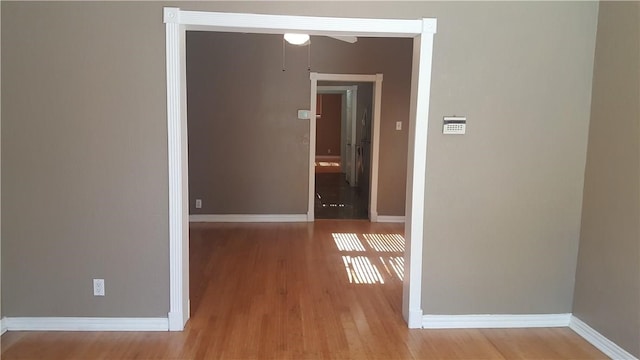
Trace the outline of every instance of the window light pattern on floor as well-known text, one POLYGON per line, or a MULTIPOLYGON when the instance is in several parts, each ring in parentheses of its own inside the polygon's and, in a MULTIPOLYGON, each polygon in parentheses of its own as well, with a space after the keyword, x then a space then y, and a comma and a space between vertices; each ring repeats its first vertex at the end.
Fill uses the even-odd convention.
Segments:
POLYGON ((315 162, 315 166, 328 167, 339 167, 340 165, 340 163, 338 162, 327 162, 321 161, 319 162, 315 162))
POLYGON ((396 234, 364 234, 360 237, 354 233, 333 233, 332 236, 335 244, 338 250, 343 253, 342 260, 349 282, 353 284, 382 284, 394 278, 400 281, 404 280, 404 259, 403 255, 405 246, 405 241, 402 235, 396 234), (363 242, 361 238, 365 238, 363 242))
POLYGON ((404 280, 404 268, 405 270, 404 261, 404 257, 392 257, 382 260, 384 264, 385 260, 390 266, 392 268, 396 275, 400 280, 404 280))
POLYGON ((339 251, 366 251, 363 245, 358 238, 356 234, 350 233, 333 233, 332 235, 337 247, 339 251))
POLYGON ((403 237, 398 234, 363 234, 364 237, 369 245, 374 249, 379 252, 404 252, 405 248, 405 242, 403 237))
POLYGON ((381 275, 376 266, 370 262, 369 258, 362 256, 355 257, 347 256, 342 256, 345 267, 350 283, 361 284, 384 284, 384 280, 381 275))

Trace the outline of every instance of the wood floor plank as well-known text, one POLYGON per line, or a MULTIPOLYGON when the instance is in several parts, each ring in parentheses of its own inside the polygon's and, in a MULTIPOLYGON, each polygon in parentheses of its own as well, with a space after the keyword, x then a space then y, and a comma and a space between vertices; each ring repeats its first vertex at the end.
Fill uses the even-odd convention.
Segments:
POLYGON ((485 337, 507 358, 550 359, 606 359, 608 358, 594 347, 587 343, 571 330, 567 328, 541 328, 534 332, 527 329, 486 329, 482 331, 485 337), (562 341, 547 342, 551 338, 562 339, 562 341))
POLYGON ((91 333, 56 332, 8 332, 1 337, 1 359, 400 359, 604 359, 604 355, 569 329, 500 329, 408 330, 402 316, 402 273, 401 224, 377 224, 364 221, 318 221, 314 223, 270 224, 192 224, 190 235, 190 279, 192 316, 184 332, 148 333, 97 332, 91 333))

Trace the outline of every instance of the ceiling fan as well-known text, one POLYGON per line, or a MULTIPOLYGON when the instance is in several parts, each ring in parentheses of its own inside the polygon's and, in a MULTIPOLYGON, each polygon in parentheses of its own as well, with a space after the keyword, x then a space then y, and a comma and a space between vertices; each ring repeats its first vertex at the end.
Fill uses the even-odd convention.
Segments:
MULTIPOLYGON (((282 72, 286 71, 286 51, 285 42, 297 46, 307 46, 308 52, 308 62, 307 67, 310 72, 311 70, 311 53, 310 36, 309 34, 295 33, 286 33, 283 35, 282 48, 283 54, 282 72)), ((337 40, 338 40, 353 44, 359 39, 355 36, 331 35, 323 35, 337 40)))
POLYGON ((355 36, 334 36, 328 35, 326 36, 332 38, 349 43, 353 43, 352 44, 358 41, 358 38, 355 36))
MULTIPOLYGON (((309 44, 310 40, 310 36, 308 34, 292 33, 284 33, 284 40, 293 45, 303 46, 309 44)), ((325 35, 328 37, 349 43, 354 43, 359 39, 355 36, 349 36, 329 35, 325 35)))

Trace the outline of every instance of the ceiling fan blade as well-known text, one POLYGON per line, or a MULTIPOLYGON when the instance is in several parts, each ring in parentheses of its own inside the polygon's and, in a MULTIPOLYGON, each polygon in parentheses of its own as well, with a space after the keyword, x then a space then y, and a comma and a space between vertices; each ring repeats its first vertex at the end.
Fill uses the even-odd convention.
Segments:
POLYGON ((354 44, 359 39, 355 36, 335 36, 327 35, 328 37, 336 39, 342 41, 354 44))

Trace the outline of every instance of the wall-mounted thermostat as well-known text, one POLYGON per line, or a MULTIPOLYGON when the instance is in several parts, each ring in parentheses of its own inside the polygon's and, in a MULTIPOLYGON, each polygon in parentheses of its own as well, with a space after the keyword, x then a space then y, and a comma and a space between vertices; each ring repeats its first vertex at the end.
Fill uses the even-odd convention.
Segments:
POLYGON ((466 117, 460 117, 455 116, 451 117, 444 117, 443 124, 443 134, 447 134, 460 135, 465 134, 466 128, 466 117))

